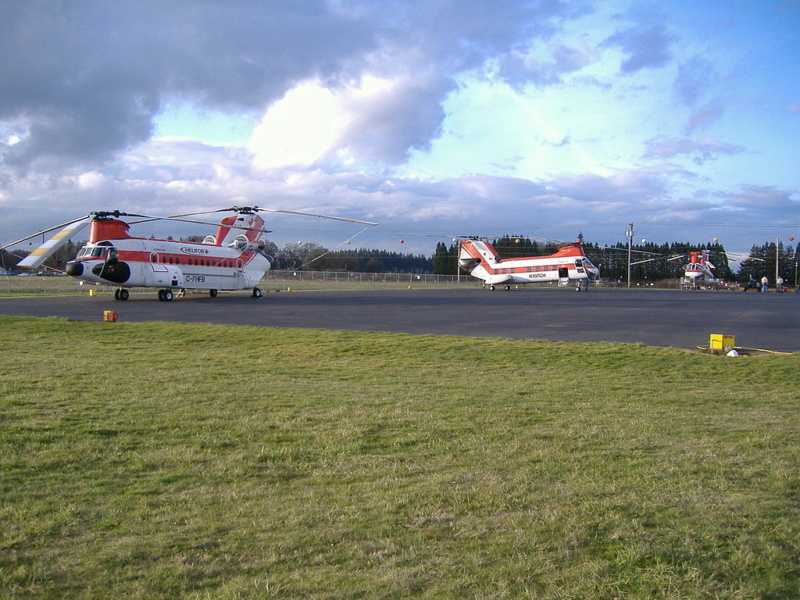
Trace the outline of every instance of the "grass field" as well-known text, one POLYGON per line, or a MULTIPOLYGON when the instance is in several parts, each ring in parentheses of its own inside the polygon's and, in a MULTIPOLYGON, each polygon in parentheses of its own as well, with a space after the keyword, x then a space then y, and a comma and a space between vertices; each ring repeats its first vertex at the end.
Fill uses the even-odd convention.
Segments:
POLYGON ((673 349, 613 344, 580 344, 160 323, 78 323, 64 320, 0 317, 3 345, 0 363, 0 597, 7 599, 187 598, 192 599, 297 598, 325 599, 422 598, 779 599, 800 597, 800 421, 798 414, 800 355, 744 357, 736 360, 673 349))

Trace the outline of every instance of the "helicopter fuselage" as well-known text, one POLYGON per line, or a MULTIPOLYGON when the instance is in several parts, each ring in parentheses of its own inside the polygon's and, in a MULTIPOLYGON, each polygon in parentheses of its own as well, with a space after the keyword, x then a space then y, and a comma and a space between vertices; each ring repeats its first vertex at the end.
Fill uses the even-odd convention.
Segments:
POLYGON ((112 285, 126 288, 137 287, 155 287, 208 290, 239 290, 255 287, 271 266, 269 258, 258 251, 240 252, 232 248, 195 243, 133 238, 112 240, 103 240, 85 245, 74 260, 67 263, 66 273, 75 279, 89 283, 112 285))
POLYGON ((90 226, 88 242, 66 266, 66 274, 82 282, 116 286, 115 299, 127 300, 132 287, 159 288, 158 299, 168 301, 173 298, 173 290, 208 290, 213 298, 221 290, 240 290, 252 287, 252 296, 259 299, 263 295, 257 285, 271 267, 272 259, 264 251, 268 243, 261 240, 262 233, 269 233, 259 212, 284 213, 374 226, 378 223, 290 210, 234 206, 212 212, 234 212, 219 221, 215 235, 208 235, 201 242, 135 237, 129 234, 131 224, 165 220, 211 225, 209 223, 186 218, 202 213, 189 213, 167 217, 156 217, 117 211, 98 211, 0 246, 1 250, 55 230, 60 230, 17 263, 18 267, 36 269, 86 225, 90 226), (122 218, 142 220, 126 221, 122 218))
MULTIPOLYGON (((271 259, 263 251, 264 243, 259 241, 262 220, 257 215, 246 215, 246 233, 237 235, 236 224, 244 218, 240 215, 235 218, 227 218, 221 223, 216 236, 208 236, 202 243, 134 237, 128 234, 129 224, 117 219, 98 220, 91 223, 89 240, 74 260, 68 262, 65 270, 68 275, 82 282, 117 286, 118 292, 115 297, 126 300, 128 293, 119 291, 135 287, 151 287, 166 290, 209 290, 214 294, 219 290, 238 290, 253 288, 255 296, 261 295, 257 285, 271 266, 271 259)), ((160 299, 171 299, 171 294, 159 294, 160 299)))
POLYGON ((535 282, 556 282, 560 285, 574 284, 579 291, 582 282, 599 278, 599 269, 593 265, 585 255, 581 247, 576 245, 562 247, 555 253, 550 255, 507 259, 500 259, 493 246, 487 242, 478 240, 465 240, 461 243, 459 255, 459 266, 473 276, 483 281, 484 285, 493 290, 498 285, 505 285, 508 290, 512 284, 525 284, 535 282))

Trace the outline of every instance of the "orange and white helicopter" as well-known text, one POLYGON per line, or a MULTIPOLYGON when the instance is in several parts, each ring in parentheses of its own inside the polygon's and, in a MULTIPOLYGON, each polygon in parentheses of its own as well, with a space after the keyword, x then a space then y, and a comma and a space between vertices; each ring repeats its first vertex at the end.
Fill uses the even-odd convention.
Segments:
POLYGON ((501 259, 493 246, 486 241, 475 238, 462 240, 459 247, 459 266, 472 276, 482 280, 484 285, 493 291, 497 285, 504 285, 508 291, 512 284, 526 284, 534 282, 557 282, 561 286, 576 285, 576 291, 580 291, 582 283, 587 283, 592 279, 599 279, 599 270, 585 255, 580 243, 563 246, 552 255, 501 259))
POLYGON ((66 266, 66 274, 81 282, 116 286, 115 299, 123 301, 129 299, 129 287, 157 288, 160 301, 171 301, 176 293, 188 290, 206 290, 214 298, 219 291, 252 289, 252 297, 259 298, 263 295, 257 284, 271 267, 272 259, 264 251, 265 243, 261 238, 267 231, 259 212, 284 213, 329 219, 371 226, 378 224, 365 221, 295 211, 235 206, 213 212, 230 212, 234 214, 222 218, 217 227, 216 235, 209 235, 201 242, 192 242, 136 237, 129 233, 131 225, 160 219, 210 225, 214 224, 186 218, 204 213, 193 213, 168 217, 157 217, 119 212, 96 212, 39 232, 1 247, 6 248, 58 229, 57 233, 16 265, 36 269, 51 255, 88 224, 90 228, 88 242, 66 266))
POLYGON ((713 271, 716 267, 710 260, 710 256, 714 254, 719 256, 724 266, 730 258, 741 261, 746 260, 764 262, 764 259, 737 252, 710 250, 699 250, 667 256, 660 256, 631 263, 633 265, 641 264, 661 260, 672 261, 688 258, 688 264, 682 267, 683 275, 680 280, 682 289, 687 290, 710 289, 718 289, 726 284, 720 278, 716 277, 713 271))
POLYGON ((672 261, 682 259, 688 256, 689 262, 683 268, 683 276, 681 279, 681 287, 685 290, 692 289, 696 290, 700 288, 713 288, 722 284, 720 280, 714 276, 713 269, 717 268, 709 259, 709 252, 691 251, 686 254, 681 254, 669 256, 664 256, 638 261, 631 263, 633 265, 641 264, 661 260, 672 261))
POLYGON ((716 268, 710 261, 708 253, 701 253, 697 251, 691 251, 689 254, 689 262, 684 269, 684 275, 681 286, 685 289, 696 289, 701 286, 705 286, 712 287, 720 285, 720 281, 714 275, 712 270, 716 268))

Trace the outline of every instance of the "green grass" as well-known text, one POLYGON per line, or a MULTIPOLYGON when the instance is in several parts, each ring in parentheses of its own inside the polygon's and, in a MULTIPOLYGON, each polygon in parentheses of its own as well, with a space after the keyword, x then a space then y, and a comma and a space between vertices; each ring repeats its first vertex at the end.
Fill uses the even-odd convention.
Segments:
POLYGON ((704 598, 777 599, 800 597, 800 462, 797 378, 800 355, 728 358, 671 349, 615 344, 580 344, 160 323, 91 323, 0 317, 3 345, 0 370, 0 598, 179 598, 202 599, 283 598, 343 599, 404 598, 704 598))

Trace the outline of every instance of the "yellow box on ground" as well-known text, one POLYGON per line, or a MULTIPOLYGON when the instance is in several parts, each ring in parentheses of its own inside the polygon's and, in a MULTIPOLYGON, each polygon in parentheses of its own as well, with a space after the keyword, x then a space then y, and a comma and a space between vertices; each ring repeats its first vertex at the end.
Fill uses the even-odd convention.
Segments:
POLYGON ((728 351, 734 348, 735 344, 735 336, 731 335, 717 334, 711 334, 709 341, 709 348, 712 352, 716 350, 721 350, 728 351))

